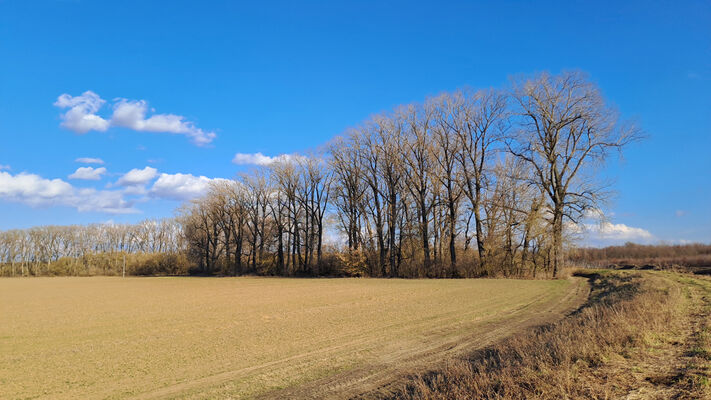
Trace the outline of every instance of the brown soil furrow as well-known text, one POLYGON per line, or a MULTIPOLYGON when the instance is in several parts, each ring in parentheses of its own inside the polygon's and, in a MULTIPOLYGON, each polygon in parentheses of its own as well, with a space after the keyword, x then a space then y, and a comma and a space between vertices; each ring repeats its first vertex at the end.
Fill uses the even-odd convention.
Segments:
POLYGON ((476 332, 459 335, 443 342, 440 338, 433 337, 430 342, 424 343, 418 349, 402 349, 391 354, 379 363, 354 369, 318 380, 305 385, 265 394, 260 398, 267 399, 289 398, 293 399, 334 398, 376 398, 402 384, 410 375, 434 368, 455 356, 465 354, 490 345, 499 340, 527 328, 555 321, 578 308, 587 298, 589 289, 584 280, 578 278, 564 298, 559 301, 534 302, 501 317, 499 321, 487 323, 479 327, 476 332), (526 309, 533 306, 535 310, 526 309))

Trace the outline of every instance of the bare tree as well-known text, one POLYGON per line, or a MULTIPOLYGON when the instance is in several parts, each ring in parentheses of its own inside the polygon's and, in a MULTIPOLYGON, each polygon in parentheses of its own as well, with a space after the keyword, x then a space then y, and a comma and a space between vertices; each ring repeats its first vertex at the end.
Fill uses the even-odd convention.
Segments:
POLYGON ((302 212, 298 198, 298 192, 300 185, 300 176, 297 169, 297 163, 290 160, 283 160, 271 166, 274 175, 274 179, 280 194, 285 201, 286 221, 285 225, 287 234, 286 253, 286 265, 291 267, 290 274, 296 271, 302 266, 303 260, 301 251, 300 220, 302 212))
POLYGON ((424 106, 410 105, 397 111, 405 115, 407 135, 402 138, 404 151, 403 156, 402 170, 407 182, 407 188, 413 198, 418 219, 418 229, 420 236, 425 272, 429 269, 431 262, 430 240, 429 229, 430 215, 434 205, 432 194, 432 180, 430 175, 433 167, 433 163, 429 137, 432 121, 433 110, 431 103, 424 106))
POLYGON ((485 268, 486 256, 484 225, 482 209, 488 179, 487 174, 488 163, 495 150, 494 146, 501 140, 507 128, 506 119, 506 100, 503 94, 494 90, 471 93, 466 91, 455 92, 452 108, 456 116, 452 119, 453 129, 460 143, 460 151, 456 154, 461 167, 464 193, 469 201, 474 219, 477 249, 480 262, 485 268))
POLYGON ((339 218, 347 235, 347 245, 350 250, 357 250, 361 241, 360 225, 362 210, 361 202, 366 189, 363 180, 363 172, 361 168, 359 149, 357 145, 357 132, 351 131, 347 137, 336 139, 331 145, 331 167, 336 178, 335 206, 339 209, 339 218))
POLYGON ((264 257, 264 248, 267 235, 266 229, 267 227, 269 190, 266 172, 263 170, 255 170, 250 173, 241 175, 240 182, 244 188, 247 211, 247 227, 250 234, 248 240, 250 247, 251 257, 250 255, 252 270, 256 271, 257 265, 264 257))
MULTIPOLYGON (((324 226, 325 216, 328 209, 329 199, 331 191, 331 186, 333 182, 333 174, 327 167, 326 160, 320 157, 310 157, 304 160, 306 176, 310 183, 311 189, 310 204, 310 208, 313 221, 312 224, 315 230, 316 244, 316 267, 320 268, 322 262, 323 252, 323 246, 324 226)), ((318 269, 314 272, 318 274, 318 269)))
POLYGON ((563 264, 563 232, 565 219, 576 222, 586 209, 597 206, 601 198, 601 187, 592 177, 591 169, 605 161, 610 151, 619 149, 639 137, 639 132, 633 125, 619 122, 617 112, 608 106, 596 86, 582 72, 565 72, 559 75, 544 73, 515 81, 511 95, 517 107, 517 137, 507 145, 511 153, 527 162, 534 172, 534 182, 546 193, 549 203, 553 245, 553 276, 557 275, 563 264))
POLYGON ((449 276, 457 276, 456 238, 458 234, 457 225, 459 218, 459 211, 460 199, 463 193, 461 182, 461 166, 457 161, 457 156, 462 154, 461 142, 455 133, 455 128, 459 125, 457 121, 459 114, 459 98, 446 94, 432 100, 434 110, 433 139, 434 143, 432 147, 434 160, 437 162, 439 174, 435 174, 436 181, 444 190, 443 200, 447 214, 447 229, 449 240, 450 269, 449 276))

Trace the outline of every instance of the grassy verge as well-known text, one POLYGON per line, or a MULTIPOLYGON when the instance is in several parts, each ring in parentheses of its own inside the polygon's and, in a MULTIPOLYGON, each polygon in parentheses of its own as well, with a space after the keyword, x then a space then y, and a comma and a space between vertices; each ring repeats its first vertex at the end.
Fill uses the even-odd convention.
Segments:
POLYGON ((493 347, 479 352, 466 359, 452 360, 441 370, 417 377, 393 397, 400 399, 481 399, 638 398, 711 398, 709 378, 711 354, 711 328, 709 319, 711 299, 711 281, 667 272, 609 271, 602 270, 578 274, 590 278, 592 290, 589 302, 572 316, 561 321, 509 339, 493 347))

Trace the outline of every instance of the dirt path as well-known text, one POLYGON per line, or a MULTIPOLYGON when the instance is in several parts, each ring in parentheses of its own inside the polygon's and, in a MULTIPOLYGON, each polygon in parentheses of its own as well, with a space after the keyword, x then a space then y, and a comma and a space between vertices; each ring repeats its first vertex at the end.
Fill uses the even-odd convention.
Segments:
MULTIPOLYGON (((487 346, 505 337, 528 328, 558 320, 578 308, 588 298, 589 288, 585 280, 580 278, 572 278, 574 282, 566 296, 558 301, 547 301, 533 302, 500 317, 496 320, 482 325, 474 332, 465 332, 443 339, 435 334, 413 347, 401 346, 378 360, 378 362, 339 373, 302 385, 268 393, 260 397, 264 399, 299 398, 303 399, 326 398, 340 399, 345 398, 377 398, 392 391, 411 375, 435 368, 455 356, 468 353, 487 346)), ((448 326, 443 326, 441 330, 447 330, 448 326)))

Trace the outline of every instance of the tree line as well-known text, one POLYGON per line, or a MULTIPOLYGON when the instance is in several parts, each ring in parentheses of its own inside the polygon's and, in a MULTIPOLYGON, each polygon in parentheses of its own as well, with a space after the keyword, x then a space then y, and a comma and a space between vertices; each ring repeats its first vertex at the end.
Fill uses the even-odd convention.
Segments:
POLYGON ((609 155, 639 137, 636 127, 619 119, 617 112, 605 102, 598 87, 582 72, 566 72, 556 75, 545 73, 514 79, 506 89, 460 89, 373 116, 343 133, 315 154, 281 156, 268 165, 230 179, 216 180, 202 197, 182 205, 175 219, 150 220, 134 225, 49 226, 0 232, 0 273, 10 275, 87 274, 118 274, 128 264, 130 274, 198 272, 203 274, 340 275, 389 277, 556 276, 563 266, 566 246, 571 242, 571 228, 591 209, 597 209, 605 194, 596 176, 609 155))
POLYGON ((665 244, 647 245, 628 243, 621 246, 611 246, 600 248, 578 248, 570 253, 569 259, 578 265, 601 268, 608 267, 634 268, 647 267, 689 269, 711 275, 711 244, 696 243, 680 244, 665 244))
POLYGON ((72 275, 121 275, 125 269, 127 274, 167 274, 186 273, 189 265, 184 253, 184 241, 181 226, 173 219, 154 220, 150 219, 136 224, 102 224, 59 226, 40 226, 27 229, 17 229, 0 232, 0 276, 72 275))
POLYGON ((319 155, 281 157, 269 166, 214 185, 204 197, 185 205, 179 213, 188 255, 204 273, 302 275, 338 273, 391 277, 534 276, 541 271, 555 276, 563 266, 567 225, 578 223, 588 209, 596 208, 605 195, 595 176, 609 154, 639 137, 636 127, 619 119, 616 111, 605 102, 599 90, 582 72, 566 72, 556 75, 544 73, 517 79, 506 89, 462 90, 443 94, 372 117, 333 140, 319 155), (343 243, 343 249, 324 249, 324 238, 338 237, 343 243))

